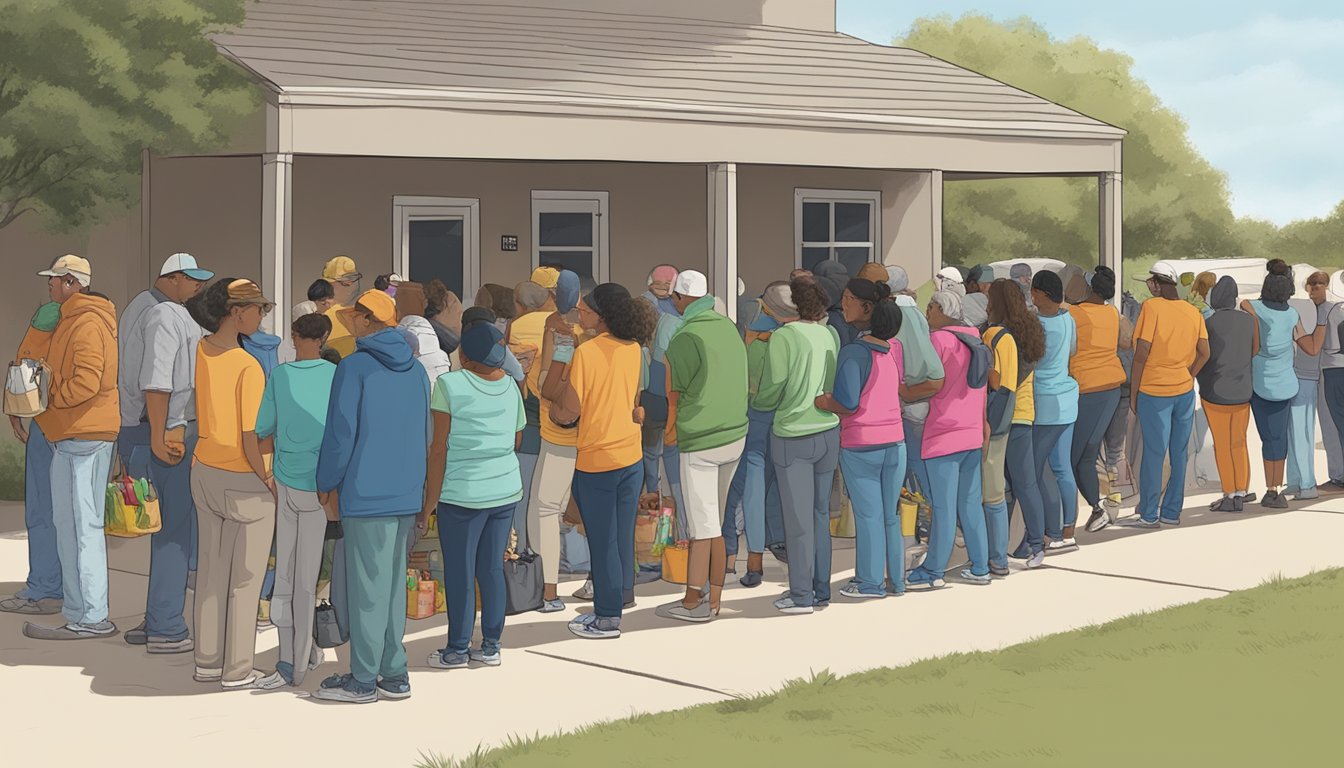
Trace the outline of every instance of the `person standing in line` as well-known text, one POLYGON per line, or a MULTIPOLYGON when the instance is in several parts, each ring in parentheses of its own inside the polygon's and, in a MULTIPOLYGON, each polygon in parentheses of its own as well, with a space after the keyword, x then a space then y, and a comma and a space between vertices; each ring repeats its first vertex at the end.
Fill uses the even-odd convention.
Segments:
POLYGON ((64 625, 56 628, 25 623, 21 631, 28 638, 43 640, 75 640, 110 636, 118 631, 108 615, 108 581, 106 547, 103 528, 106 487, 119 425, 119 395, 116 382, 118 362, 116 308, 109 299, 90 291, 92 270, 89 260, 66 254, 38 275, 47 278, 50 299, 60 305, 60 319, 53 332, 47 359, 51 372, 47 410, 34 419, 54 449, 49 480, 58 558, 61 565, 64 625))
MULTIPOLYGON (((24 519, 28 550, 29 571, 24 587, 13 595, 0 600, 0 611, 28 615, 54 615, 60 613, 63 593, 61 567, 52 515, 51 478, 52 446, 35 418, 26 425, 20 417, 9 416, 15 438, 24 445, 24 519)), ((60 304, 49 299, 34 314, 13 360, 17 364, 24 360, 39 361, 49 358, 51 338, 60 318, 60 304)))
POLYGON ((826 323, 828 296, 816 278, 798 277, 790 282, 790 296, 801 318, 772 333, 762 378, 753 407, 775 412, 769 451, 779 483, 788 563, 789 591, 774 602, 774 608, 785 614, 806 614, 829 603, 832 553, 829 526, 829 499, 839 454, 839 417, 816 408, 815 398, 833 387, 840 341, 835 328, 826 323))
MULTIPOLYGON (((888 267, 888 285, 891 289, 892 300, 902 314, 902 321, 897 337, 902 349, 905 386, 912 388, 927 384, 935 389, 940 386, 945 374, 942 362, 932 345, 927 318, 917 305, 909 285, 908 275, 902 267, 888 267)), ((902 417, 906 448, 907 472, 915 477, 924 496, 928 498, 930 491, 929 476, 921 455, 924 430, 930 407, 928 400, 912 401, 902 397, 902 417)))
POLYGON ((965 325, 961 317, 961 294, 947 288, 934 293, 927 310, 932 342, 947 373, 941 384, 902 388, 902 397, 912 399, 930 398, 930 412, 922 452, 931 484, 932 519, 928 549, 923 563, 909 572, 906 579, 907 588, 928 590, 945 586, 944 575, 955 541, 955 531, 959 521, 971 567, 959 571, 958 578, 965 583, 980 585, 990 584, 986 522, 982 504, 983 492, 981 469, 983 450, 989 429, 986 419, 986 382, 974 387, 968 376, 973 355, 972 344, 982 345, 978 331, 965 325))
POLYGON ((726 546, 723 533, 728 490, 744 451, 748 429, 747 404, 748 385, 746 351, 732 321, 714 310, 715 297, 708 292, 708 278, 697 270, 680 271, 670 294, 684 322, 669 342, 666 352, 666 388, 669 400, 669 428, 677 440, 684 497, 690 501, 684 513, 690 542, 686 593, 683 599, 657 608, 658 616, 691 622, 706 622, 718 615, 726 572, 726 546), (709 593, 702 598, 701 587, 708 582, 709 593))
POLYGON ((1258 341, 1258 352, 1252 360, 1253 395, 1251 401, 1251 410, 1261 441, 1267 490, 1261 501, 1261 506, 1272 509, 1287 509, 1288 503, 1281 493, 1289 447, 1290 405, 1298 390, 1298 383, 1293 371, 1293 357, 1300 331, 1297 312, 1287 304, 1293 292, 1292 278, 1283 274, 1270 274, 1264 280, 1260 299, 1241 301, 1241 308, 1257 319, 1255 334, 1258 341))
POLYGON ((888 284, 857 277, 848 283, 842 302, 847 322, 861 331, 860 339, 840 349, 833 392, 816 397, 817 408, 841 416, 840 463, 848 495, 852 499, 856 530, 856 578, 841 590, 841 595, 851 599, 873 599, 904 594, 905 551, 899 510, 900 494, 905 475, 905 449, 899 390, 904 377, 902 347, 896 338, 901 322, 901 311, 890 301, 888 284))
POLYGON ((1320 350, 1324 343, 1325 329, 1329 306, 1327 302, 1329 274, 1319 271, 1308 276, 1305 282, 1308 299, 1289 301, 1299 315, 1300 336, 1294 350, 1294 368, 1298 389, 1290 405, 1289 442, 1286 471, 1287 493, 1294 494, 1297 501, 1313 500, 1319 497, 1315 467, 1315 451, 1317 424, 1318 392, 1321 369, 1320 350), (1321 330, 1318 341, 1315 337, 1317 329, 1321 330))
POLYGON ((495 326, 483 323, 464 330, 461 346, 463 369, 439 377, 431 399, 434 433, 430 448, 425 500, 416 525, 422 533, 427 530, 429 514, 437 509, 439 536, 444 556, 449 629, 447 646, 430 654, 427 664, 436 669, 461 669, 474 662, 493 667, 502 664, 500 648, 507 604, 503 566, 516 506, 524 494, 517 453, 526 421, 520 389, 501 370, 505 355, 504 334, 495 326), (482 638, 480 650, 470 648, 477 606, 474 585, 479 585, 482 638))
POLYGON ((194 650, 184 615, 189 576, 196 559, 197 519, 191 492, 191 464, 198 437, 195 400, 195 358, 203 331, 184 306, 214 274, 200 268, 193 256, 180 252, 167 258, 152 288, 140 293, 127 305, 119 324, 119 384, 121 425, 118 443, 120 457, 129 475, 150 479, 159 496, 162 528, 150 537, 150 569, 144 622, 124 635, 126 643, 145 646, 149 653, 182 653, 194 650))
MULTIPOLYGON (((641 428, 644 494, 661 497, 660 466, 664 471, 675 506, 679 530, 685 531, 687 523, 687 512, 681 474, 680 449, 675 439, 671 439, 667 428, 669 415, 668 393, 666 389, 666 351, 671 340, 681 327, 684 321, 674 298, 670 296, 655 303, 659 309, 654 334, 646 349, 642 353, 644 357, 643 386, 640 405, 644 408, 645 418, 641 428), (669 302, 671 311, 662 311, 664 301, 669 302)), ((579 592, 591 596, 591 583, 579 592)), ((653 292, 645 294, 642 298, 647 301, 653 292)), ((654 273, 662 274, 657 268, 654 273)), ((665 265, 661 269, 671 269, 665 265)))
POLYGON ((257 610, 273 538, 275 514, 274 484, 255 428, 266 381, 261 366, 240 344, 240 337, 254 333, 274 306, 255 283, 245 279, 220 278, 192 306, 208 335, 197 345, 195 383, 199 436, 190 478, 199 531, 198 572, 193 611, 195 635, 195 680, 202 683, 217 683, 226 689, 252 688, 264 675, 254 669, 257 610))
POLYGON ((641 300, 634 299, 622 285, 607 283, 598 285, 578 303, 583 328, 598 332, 597 337, 576 349, 568 345, 556 344, 556 362, 567 363, 560 397, 549 414, 559 425, 578 428, 573 490, 591 549, 594 612, 581 615, 567 625, 570 632, 586 640, 619 638, 622 610, 634 605, 634 530, 642 475, 640 429, 645 414, 638 404, 642 363, 641 348, 654 332, 656 310, 641 300))
POLYGON ((513 527, 517 534, 519 551, 528 548, 539 551, 540 543, 528 540, 528 511, 530 507, 530 486, 540 450, 539 377, 542 366, 538 358, 544 343, 546 319, 555 311, 553 290, 558 271, 541 266, 533 275, 550 284, 550 289, 531 280, 518 283, 513 292, 517 305, 515 318, 509 326, 505 339, 507 347, 521 363, 526 377, 521 387, 526 422, 518 452, 521 476, 527 481, 523 483, 523 497, 515 507, 513 527))
POLYGON ((324 267, 322 279, 330 283, 333 289, 333 300, 331 306, 324 312, 333 323, 332 336, 328 345, 344 358, 354 353, 356 343, 355 338, 340 320, 339 313, 351 307, 360 294, 359 285, 362 275, 358 270, 354 260, 347 256, 337 256, 328 261, 324 267))
POLYGON ((814 269, 814 279, 822 288, 827 297, 827 322, 838 334, 841 345, 851 343, 857 336, 857 329, 845 322, 840 303, 844 288, 851 276, 846 266, 839 261, 829 260, 819 263, 814 269))
POLYGON ((1045 508, 1046 551, 1063 550, 1077 546, 1074 531, 1077 515, 1078 490, 1071 461, 1073 434, 1078 415, 1079 384, 1069 373, 1070 360, 1077 352, 1078 342, 1076 326, 1072 315, 1062 308, 1063 286, 1060 276, 1046 269, 1033 276, 1032 297, 1045 334, 1045 351, 1034 372, 1035 421, 1033 434, 1035 459, 1049 466, 1051 477, 1042 473, 1039 484, 1045 508))
POLYGON ((1016 283, 1023 296, 1026 307, 1032 313, 1036 313, 1036 305, 1032 302, 1030 291, 1033 278, 1033 271, 1030 265, 1024 262, 1017 262, 1010 267, 1010 279, 1016 283))
POLYGON ((397 322, 394 299, 381 291, 369 290, 339 316, 356 340, 355 352, 342 360, 334 375, 316 473, 317 493, 329 519, 342 521, 345 572, 350 624, 350 672, 323 679, 316 698, 343 703, 370 703, 381 698, 397 700, 411 696, 405 648, 407 543, 424 504, 428 445, 432 435, 429 413, 430 386, 397 322))
MULTIPOLYGON (((1034 368, 1045 352, 1044 331, 1037 317, 1029 311, 1018 287, 1010 280, 999 280, 990 285, 988 306, 989 326, 984 337, 994 350, 998 386, 1014 388, 1011 422, 1004 458, 1004 467, 1015 504, 1020 505, 1026 530, 1024 538, 1010 557, 1025 560, 1029 570, 1044 564, 1044 540, 1045 510, 1039 486, 1044 461, 1038 461, 1034 451, 1034 368), (993 340, 1001 331, 1007 332, 994 347, 993 340)), ((986 511, 991 567, 1005 564, 1000 552, 1008 546, 1007 522, 1001 517, 986 511)), ((1005 518, 1009 510, 1007 487, 1001 491, 993 486, 995 479, 983 480, 987 510, 999 495, 1003 497, 1005 518)))
POLYGON ((267 380, 257 418, 256 433, 260 439, 274 438, 274 484, 277 502, 275 543, 276 563, 271 618, 279 633, 279 657, 273 674, 257 682, 257 688, 268 689, 301 685, 307 672, 318 668, 325 655, 312 641, 317 582, 323 555, 327 518, 316 492, 316 471, 336 366, 319 357, 332 328, 328 317, 314 313, 296 318, 290 327, 297 360, 279 366, 267 380))
POLYGON ((647 302, 661 315, 666 314, 680 316, 670 294, 678 273, 677 267, 669 264, 660 264, 650 271, 646 281, 647 291, 639 297, 647 302))
POLYGON ((1204 271, 1193 277, 1189 293, 1186 300, 1198 309, 1206 320, 1214 313, 1208 303, 1209 293, 1219 278, 1212 272, 1204 271))
POLYGON ((1128 524, 1132 527, 1154 529, 1163 524, 1178 526, 1184 502, 1186 466, 1194 415, 1194 380, 1209 359, 1210 349, 1204 318, 1199 311, 1178 297, 1176 271, 1166 263, 1158 262, 1144 279, 1153 297, 1142 304, 1135 332, 1136 347, 1131 388, 1135 393, 1130 405, 1139 420, 1143 443, 1139 483, 1140 495, 1136 519, 1128 524), (1171 470, 1164 491, 1162 483, 1164 460, 1169 460, 1171 470))
POLYGON ((1210 426, 1223 496, 1210 507, 1212 511, 1241 512, 1248 494, 1251 470, 1246 436, 1251 415, 1250 403, 1253 393, 1252 360, 1259 352, 1260 337, 1256 332, 1257 321, 1252 315, 1236 308, 1238 288, 1232 276, 1221 277, 1209 294, 1209 303, 1214 312, 1206 321, 1210 357, 1198 376, 1200 394, 1210 426))
MULTIPOLYGON (((1329 310, 1322 310, 1325 316, 1325 334, 1321 349, 1322 380, 1319 395, 1324 407, 1321 413, 1328 413, 1329 419, 1334 428, 1333 434, 1323 428, 1323 436, 1327 442, 1327 454, 1342 457, 1340 461, 1344 464, 1344 326, 1344 303, 1327 303, 1329 310)), ((1344 493, 1344 469, 1342 469, 1339 478, 1332 474, 1331 478, 1317 486, 1321 494, 1333 495, 1344 493)), ((1337 296, 1344 296, 1344 269, 1331 274, 1329 291, 1337 296)))
POLYGON ((968 326, 974 327, 981 331, 985 330, 988 319, 987 314, 988 295, 986 291, 994 279, 992 268, 984 265, 977 265, 970 268, 964 285, 965 295, 962 306, 964 320, 968 326))
POLYGON ((1120 401, 1120 390, 1126 376, 1118 354, 1127 339, 1122 338, 1119 311, 1107 303, 1115 296, 1115 274, 1108 267, 1099 266, 1092 275, 1087 298, 1067 308, 1077 328, 1077 351, 1070 361, 1070 375, 1078 383, 1079 393, 1077 416, 1070 448, 1072 472, 1078 489, 1092 510, 1085 527, 1090 533, 1102 530, 1113 522, 1102 502, 1097 467, 1101 446, 1120 401))

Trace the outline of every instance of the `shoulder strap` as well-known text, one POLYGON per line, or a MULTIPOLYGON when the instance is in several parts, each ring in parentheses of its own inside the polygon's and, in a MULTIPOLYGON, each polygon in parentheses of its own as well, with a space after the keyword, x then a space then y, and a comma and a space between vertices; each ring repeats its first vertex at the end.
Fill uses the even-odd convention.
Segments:
POLYGON ((1000 328, 999 332, 994 336, 990 344, 990 350, 996 350, 998 344, 1003 336, 1009 333, 1007 327, 1003 328, 1000 328))

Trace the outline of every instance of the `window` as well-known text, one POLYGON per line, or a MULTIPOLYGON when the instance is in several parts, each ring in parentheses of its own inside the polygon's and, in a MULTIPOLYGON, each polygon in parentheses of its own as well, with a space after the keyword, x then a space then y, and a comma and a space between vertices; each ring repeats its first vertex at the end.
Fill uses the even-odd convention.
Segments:
POLYGON ((460 298, 469 299, 479 289, 479 201, 475 199, 397 196, 394 200, 393 232, 397 272, 408 280, 425 285, 437 278, 460 298))
POLYGON ((599 283, 608 280, 608 192, 533 191, 532 196, 533 228, 533 267, 546 265, 573 271, 582 278, 589 278, 599 283))
POLYGON ((880 229, 880 192, 798 189, 795 193, 796 266, 811 270, 824 261, 832 260, 841 262, 853 277, 866 262, 877 261, 877 244, 881 242, 880 229))

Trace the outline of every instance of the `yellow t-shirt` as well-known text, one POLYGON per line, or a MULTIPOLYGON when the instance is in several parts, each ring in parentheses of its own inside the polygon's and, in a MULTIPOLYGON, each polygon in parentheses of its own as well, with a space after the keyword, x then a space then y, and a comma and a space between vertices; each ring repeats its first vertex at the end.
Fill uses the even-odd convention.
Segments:
POLYGON ((636 404, 642 367, 641 346, 635 342, 621 340, 605 333, 574 350, 570 382, 579 398, 581 413, 578 428, 576 469, 585 472, 604 472, 629 467, 642 459, 641 426, 633 421, 632 412, 636 404))
POLYGON ((1027 376, 1017 390, 1013 420, 1013 424, 1034 424, 1035 415, 1034 396, 1034 373, 1027 376))
POLYGON ((1070 361, 1070 374, 1078 383, 1080 393, 1102 392, 1119 387, 1124 383, 1126 376, 1117 352, 1120 332, 1120 314, 1113 306, 1087 303, 1069 306, 1068 310, 1074 319, 1077 331, 1077 351, 1070 361))
POLYGON ((324 314, 331 320, 332 329, 326 345, 338 353, 344 358, 352 354, 355 350, 356 339, 338 316, 338 312, 345 308, 338 305, 333 305, 324 314))
POLYGON ((1143 380, 1139 383, 1139 392, 1156 397, 1171 397, 1181 395, 1193 389, 1193 379, 1189 370, 1195 360, 1198 340, 1209 338, 1203 316, 1197 308, 1185 301, 1153 298, 1143 302, 1136 326, 1134 337, 1136 341, 1147 341, 1151 346, 1143 372, 1143 380))
MULTIPOLYGON (((542 439, 554 445, 568 447, 576 447, 578 436, 578 428, 561 428, 550 419, 551 402, 544 398, 540 398, 539 416, 540 420, 540 430, 542 439)), ((593 337, 586 334, 581 327, 575 324, 573 330, 576 346, 576 350, 593 337)), ((538 378, 538 392, 540 389, 540 375, 543 367, 549 367, 549 362, 538 359, 533 370, 537 372, 538 378)), ((540 346, 544 349, 544 343, 540 346)))
POLYGON ((1009 334, 1004 334, 995 347, 993 341, 1003 327, 994 325, 983 334, 983 342, 994 351, 994 370, 998 372, 1001 381, 1000 386, 1006 388, 1010 391, 1016 391, 1018 374, 1018 351, 1015 339, 1009 334))
POLYGON ((264 373, 259 363, 243 349, 222 350, 202 340, 197 349, 195 381, 199 439, 194 455, 196 461, 213 468, 233 472, 253 472, 242 448, 242 433, 254 431, 265 385, 264 373))
POLYGON ((510 325, 509 343, 516 357, 521 349, 530 348, 534 355, 534 361, 526 377, 526 391, 534 396, 539 396, 540 390, 539 377, 543 366, 539 358, 544 338, 545 323, 551 313, 547 311, 535 311, 514 319, 510 325))

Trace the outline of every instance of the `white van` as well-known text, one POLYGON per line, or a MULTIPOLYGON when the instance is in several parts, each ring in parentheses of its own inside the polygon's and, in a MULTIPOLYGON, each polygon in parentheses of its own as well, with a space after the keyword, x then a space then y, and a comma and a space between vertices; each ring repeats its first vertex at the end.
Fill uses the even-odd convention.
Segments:
POLYGON ((1027 259, 1014 259, 994 262, 988 265, 992 268, 996 279, 1009 279, 1011 267, 1019 263, 1024 263, 1031 267, 1033 276, 1043 269, 1057 272, 1065 266, 1064 262, 1055 259, 1045 258, 1031 258, 1027 259))

